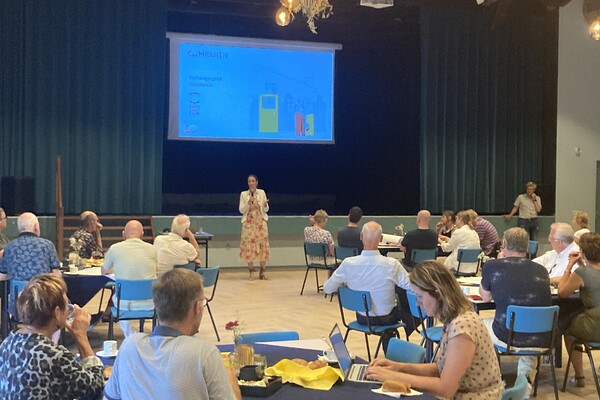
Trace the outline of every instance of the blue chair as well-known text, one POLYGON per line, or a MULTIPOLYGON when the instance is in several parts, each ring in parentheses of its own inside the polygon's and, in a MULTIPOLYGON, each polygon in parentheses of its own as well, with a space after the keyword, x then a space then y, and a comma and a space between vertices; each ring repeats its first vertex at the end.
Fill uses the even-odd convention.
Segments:
POLYGON ((14 309, 8 311, 13 315, 14 321, 18 323, 21 322, 16 309, 16 303, 20 293, 23 291, 28 281, 10 280, 10 294, 12 301, 14 305, 14 309))
POLYGON ((369 362, 371 357, 368 339, 368 335, 375 335, 380 336, 375 355, 376 358, 382 343, 382 337, 384 333, 399 337, 398 328, 405 327, 404 323, 400 322, 390 325, 371 325, 369 318, 369 313, 372 309, 371 296, 368 291, 358 291, 345 287, 340 287, 338 291, 338 297, 341 316, 343 325, 347 328, 344 338, 345 342, 351 330, 358 331, 364 333, 369 362), (366 325, 361 324, 357 321, 353 321, 347 324, 344 313, 344 309, 355 312, 360 312, 365 314, 368 324, 366 325))
POLYGON ((436 255, 437 249, 412 249, 411 252, 411 260, 415 266, 425 261, 434 260, 436 259, 436 255))
MULTIPOLYGON (((359 252, 357 248, 353 248, 340 246, 334 246, 334 255, 336 262, 335 269, 337 269, 341 264, 343 260, 349 257, 357 256, 359 252)), ((332 293, 330 299, 330 303, 333 299, 333 295, 336 293, 332 293)), ((324 296, 327 297, 327 294, 324 296)))
MULTIPOLYGON (((539 376, 540 361, 542 356, 553 356, 557 334, 557 322, 559 306, 547 306, 543 307, 531 306, 523 306, 509 305, 507 308, 506 326, 509 331, 506 346, 494 344, 498 357, 500 363, 500 356, 537 356, 538 360, 536 379, 535 378, 533 396, 537 396, 537 387, 539 376), (513 345, 514 333, 519 333, 540 336, 549 338, 542 343, 536 344, 539 349, 525 348, 520 348, 513 345)), ((558 400, 558 391, 554 363, 550 362, 555 395, 556 400, 558 400)))
POLYGON ((139 320, 140 324, 139 331, 143 333, 144 323, 146 319, 151 319, 153 329, 156 324, 156 316, 154 308, 150 310, 133 310, 121 309, 121 301, 130 301, 147 300, 152 299, 152 285, 156 279, 138 280, 123 280, 117 279, 115 284, 117 300, 116 305, 111 308, 111 312, 109 320, 108 339, 110 340, 114 339, 114 322, 122 320, 139 320))
POLYGON ((426 342, 430 342, 436 346, 430 361, 428 362, 433 362, 439 349, 443 328, 442 326, 436 326, 427 328, 425 325, 425 317, 421 308, 417 304, 417 297, 415 293, 407 290, 407 298, 412 316, 420 320, 421 330, 417 330, 422 338, 420 345, 423 346, 426 342))
POLYGON ((322 289, 319 285, 318 276, 318 270, 326 270, 330 272, 335 269, 335 264, 332 265, 328 264, 327 255, 328 257, 328 244, 322 243, 316 243, 304 242, 304 252, 306 265, 307 267, 301 291, 300 295, 303 295, 303 292, 308 274, 310 269, 314 269, 315 271, 317 294, 322 289), (323 259, 323 263, 312 262, 309 257, 319 257, 323 259))
POLYGON ((196 262, 190 262, 188 263, 179 265, 175 265, 174 268, 182 268, 190 270, 193 272, 195 272, 197 268, 197 265, 194 263, 196 262))
POLYGON ((539 243, 538 241, 530 240, 529 241, 527 254, 528 258, 532 259, 536 257, 537 255, 539 243))
POLYGON ((248 333, 239 335, 238 344, 246 344, 253 345, 258 342, 275 342, 280 341, 299 340, 299 336, 298 332, 294 331, 284 331, 280 332, 268 332, 248 333))
POLYGON ((396 362, 413 363, 423 363, 425 359, 426 351, 422 346, 396 338, 391 338, 388 344, 387 350, 385 353, 386 358, 396 362))
POLYGON ((522 400, 526 398, 528 388, 527 383, 528 385, 527 378, 524 374, 519 374, 516 379, 513 387, 505 389, 502 395, 502 400, 522 400))
POLYGON ((592 354, 592 351, 600 350, 600 342, 587 342, 577 338, 576 337, 570 350, 565 373, 565 377, 563 381, 562 391, 565 392, 568 378, 571 361, 571 357, 572 351, 585 352, 588 356, 591 366, 591 368, 599 399, 600 399, 600 382, 599 384, 597 373, 592 354))
POLYGON ((206 301, 207 301, 206 305, 213 327, 215 333, 218 341, 220 341, 220 337, 217 330, 210 306, 210 303, 213 299, 215 294, 219 276, 220 266, 204 268, 199 268, 195 271, 199 274, 203 276, 203 287, 205 291, 208 288, 212 287, 211 297, 206 297, 205 293, 206 301))
POLYGON ((457 249, 457 258, 458 264, 456 270, 454 271, 454 275, 459 276, 469 277, 476 276, 479 271, 480 265, 480 261, 479 256, 482 252, 480 248, 466 248, 462 249, 457 249), (476 263, 476 267, 475 271, 467 271, 469 272, 460 271, 461 263, 476 263))

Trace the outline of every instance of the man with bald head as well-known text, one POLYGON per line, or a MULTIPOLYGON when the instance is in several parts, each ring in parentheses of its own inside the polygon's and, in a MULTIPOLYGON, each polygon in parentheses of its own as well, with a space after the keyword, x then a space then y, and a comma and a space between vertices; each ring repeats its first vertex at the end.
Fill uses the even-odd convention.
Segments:
MULTIPOLYGON (((116 279, 136 280, 147 279, 156 279, 157 275, 157 255, 156 250, 153 245, 142 241, 143 233, 143 226, 138 220, 131 220, 126 225, 122 234, 124 241, 112 245, 106 254, 102 268, 102 274, 114 274, 116 279)), ((153 309, 152 299, 147 300, 131 301, 121 301, 120 305, 122 309, 136 310, 153 309)), ((131 321, 119 321, 121 327, 126 337, 135 332, 131 321)), ((112 300, 116 304, 117 300, 115 295, 112 300)))
POLYGON ((179 214, 173 220, 170 233, 166 235, 160 235, 155 238, 154 245, 156 249, 158 258, 158 276, 161 276, 178 265, 183 265, 193 261, 200 266, 200 250, 197 242, 193 234, 189 229, 191 222, 189 217, 184 214, 179 214), (188 241, 184 240, 185 237, 188 241))
MULTIPOLYGON (((60 275, 59 268, 60 264, 54 244, 48 240, 40 237, 40 227, 39 222, 36 216, 29 212, 19 215, 17 222, 19 237, 11 241, 4 249, 3 257, 0 260, 0 280, 11 280, 27 281, 35 275, 52 272, 60 275)), ((14 300, 11 299, 10 309, 13 310, 14 300)))
MULTIPOLYGON (((377 222, 371 221, 364 225, 361 231, 361 240, 363 244, 363 252, 358 256, 346 258, 325 283, 323 287, 325 293, 333 293, 341 286, 346 286, 354 290, 370 291, 373 309, 369 312, 372 325, 387 325, 397 323, 401 318, 400 310, 397 304, 396 285, 406 290, 410 289, 408 274, 397 259, 382 256, 377 248, 382 236, 382 227, 377 222)), ((359 323, 366 324, 367 320, 363 313, 357 313, 357 319, 359 323)))
POLYGON ((417 215, 417 229, 406 233, 400 245, 400 249, 404 252, 404 258, 402 262, 404 266, 410 268, 414 267, 414 264, 411 258, 413 249, 433 250, 437 250, 438 238, 436 231, 429 229, 429 224, 432 216, 428 210, 421 210, 417 215))
MULTIPOLYGON (((532 260, 545 267, 549 274, 551 284, 557 284, 565 272, 569 259, 569 254, 573 252, 579 252, 579 247, 574 241, 574 231, 570 224, 558 222, 559 223, 552 223, 548 239, 552 249, 541 256, 532 260)), ((577 264, 572 268, 577 269, 577 264)))

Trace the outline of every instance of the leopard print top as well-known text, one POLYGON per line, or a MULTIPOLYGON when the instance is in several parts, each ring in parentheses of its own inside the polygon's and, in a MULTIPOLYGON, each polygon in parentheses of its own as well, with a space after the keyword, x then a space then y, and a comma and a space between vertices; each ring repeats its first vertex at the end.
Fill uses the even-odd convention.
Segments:
POLYGON ((0 345, 0 398, 5 400, 70 399, 95 399, 99 398, 104 383, 102 362, 96 357, 86 357, 80 364, 71 352, 63 346, 54 344, 47 336, 39 334, 24 334, 12 332, 0 345))

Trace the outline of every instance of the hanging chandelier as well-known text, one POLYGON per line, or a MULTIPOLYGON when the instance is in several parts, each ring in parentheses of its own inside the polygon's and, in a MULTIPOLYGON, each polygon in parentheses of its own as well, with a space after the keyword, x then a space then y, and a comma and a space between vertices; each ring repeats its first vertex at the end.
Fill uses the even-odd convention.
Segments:
POLYGON ((317 34, 315 20, 319 18, 324 19, 328 18, 332 13, 333 7, 329 2, 329 0, 280 0, 282 5, 277 12, 276 17, 277 24, 281 26, 287 26, 295 17, 295 15, 300 13, 307 18, 307 24, 310 30, 315 34, 317 34))

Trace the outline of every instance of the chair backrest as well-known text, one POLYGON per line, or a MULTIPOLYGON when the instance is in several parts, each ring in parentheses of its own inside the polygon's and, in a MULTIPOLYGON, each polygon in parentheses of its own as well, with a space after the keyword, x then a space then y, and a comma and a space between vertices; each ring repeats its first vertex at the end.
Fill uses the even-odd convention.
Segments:
POLYGON ((197 273, 203 276, 203 287, 206 288, 216 285, 218 281, 220 266, 214 266, 216 267, 200 268, 196 270, 197 273))
POLYGON ((190 262, 186 264, 176 265, 175 264, 174 268, 182 268, 190 270, 193 272, 195 271, 197 266, 196 266, 195 262, 190 262))
POLYGON ((368 313, 371 309, 371 299, 370 292, 366 291, 361 291, 353 290, 349 288, 345 287, 339 287, 338 292, 339 301, 342 308, 352 311, 357 312, 368 313))
POLYGON ((481 252, 481 248, 464 248, 462 249, 458 249, 457 258, 458 262, 467 263, 478 262, 479 260, 479 256, 481 252))
POLYGON ((529 240, 527 256, 532 259, 536 257, 538 251, 539 241, 529 240))
POLYGON ((316 243, 304 242, 304 248, 305 254, 306 256, 315 257, 322 257, 326 259, 328 251, 328 245, 324 243, 316 243))
POLYGON ((239 338, 237 344, 249 344, 251 345, 258 342, 274 342, 278 341, 299 340, 299 336, 298 332, 294 331, 283 331, 281 332, 268 332, 248 333, 239 335, 239 338))
POLYGON ((506 388, 502 395, 502 400, 521 400, 525 398, 527 393, 528 388, 527 383, 527 379, 525 374, 519 374, 512 388, 506 388))
POLYGON ((548 343, 539 345, 539 347, 553 347, 556 334, 556 328, 559 309, 559 306, 526 306, 508 305, 506 313, 506 326, 509 330, 509 334, 507 342, 509 349, 512 344, 514 333, 523 333, 534 334, 551 333, 551 338, 548 343))
POLYGON ((412 249, 411 252, 411 259, 414 265, 419 264, 425 261, 434 260, 436 259, 436 249, 412 249))
POLYGON ((28 281, 11 280, 10 283, 10 289, 9 289, 12 302, 14 309, 9 309, 9 312, 13 313, 14 319, 20 322, 20 318, 18 317, 17 312, 16 303, 20 293, 23 291, 28 281))
POLYGON ((346 258, 356 256, 358 255, 358 249, 356 248, 345 247, 339 246, 335 246, 334 249, 335 256, 336 260, 343 260, 346 258))
POLYGON ((425 348, 416 344, 396 338, 390 338, 385 356, 386 358, 397 362, 414 363, 424 363, 426 352, 425 348))
POLYGON ((152 286, 156 279, 136 280, 123 280, 117 279, 115 283, 117 298, 119 300, 145 300, 152 299, 152 286))
POLYGON ((417 297, 415 293, 411 291, 406 291, 409 307, 409 308, 413 317, 418 318, 423 318, 423 313, 421 309, 417 304, 417 297))

